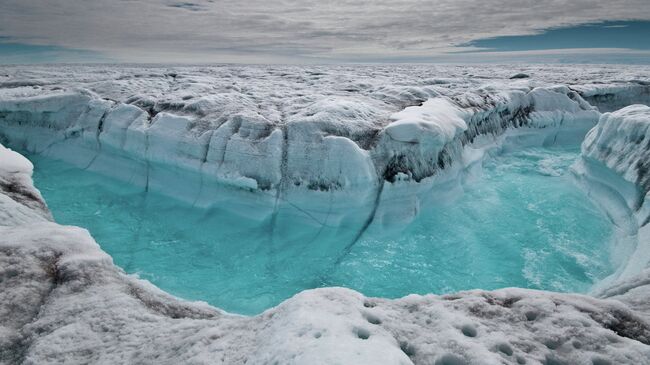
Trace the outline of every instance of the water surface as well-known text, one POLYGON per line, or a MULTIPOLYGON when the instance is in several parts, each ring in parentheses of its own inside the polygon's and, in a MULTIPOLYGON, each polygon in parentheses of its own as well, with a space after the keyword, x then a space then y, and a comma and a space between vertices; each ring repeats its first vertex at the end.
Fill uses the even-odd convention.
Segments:
POLYGON ((173 294, 190 300, 203 300, 229 311, 246 314, 258 313, 305 289, 326 286, 348 286, 370 296, 398 297, 413 293, 445 293, 474 288, 493 289, 512 286, 559 291, 586 291, 595 282, 612 272, 609 256, 610 223, 572 180, 569 167, 579 154, 578 148, 556 147, 528 149, 514 153, 507 153, 485 162, 482 176, 467 184, 464 193, 451 202, 424 208, 415 221, 400 230, 389 233, 372 226, 338 263, 331 247, 342 247, 331 234, 323 234, 323 230, 336 231, 337 227, 324 227, 313 233, 314 227, 297 227, 306 231, 291 237, 273 237, 269 222, 257 222, 233 216, 219 209, 201 210, 180 203, 171 198, 159 195, 56 161, 37 156, 30 156, 35 165, 34 179, 58 223, 86 227, 105 251, 128 273, 135 273, 173 294))

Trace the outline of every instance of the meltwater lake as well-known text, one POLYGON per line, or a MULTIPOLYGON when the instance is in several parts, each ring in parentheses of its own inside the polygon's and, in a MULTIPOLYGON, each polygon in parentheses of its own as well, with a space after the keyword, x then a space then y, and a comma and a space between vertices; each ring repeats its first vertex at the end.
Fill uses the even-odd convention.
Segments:
POLYGON ((58 223, 84 227, 127 273, 136 274, 172 294, 188 300, 201 300, 229 311, 242 314, 260 313, 304 289, 331 286, 346 286, 368 295, 394 298, 413 293, 447 293, 470 289, 493 289, 513 286, 567 292, 586 292, 595 283, 613 272, 610 251, 612 224, 574 181, 569 168, 579 155, 579 147, 565 147, 531 148, 501 154, 484 162, 481 175, 463 184, 463 193, 448 202, 424 207, 413 222, 399 229, 387 231, 372 225, 351 249, 340 256, 332 255, 332 247, 342 247, 335 230, 355 228, 301 226, 298 221, 293 229, 297 234, 283 236, 273 235, 270 221, 261 222, 230 214, 220 207, 194 208, 188 204, 42 156, 29 156, 35 166, 34 179, 58 223))

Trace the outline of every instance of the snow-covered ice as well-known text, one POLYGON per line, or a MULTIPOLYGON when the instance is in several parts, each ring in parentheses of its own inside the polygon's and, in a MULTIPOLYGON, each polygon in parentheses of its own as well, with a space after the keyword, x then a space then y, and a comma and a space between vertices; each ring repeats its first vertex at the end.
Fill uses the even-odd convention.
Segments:
POLYGON ((32 166, 24 157, 0 146, 0 361, 8 363, 257 363, 534 364, 641 364, 650 362, 650 245, 648 218, 650 108, 635 103, 648 104, 650 69, 641 67, 586 66, 470 67, 466 66, 192 67, 110 67, 106 66, 16 67, 0 68, 0 140, 4 145, 53 157, 202 207, 226 203, 235 214, 254 214, 282 225, 283 218, 300 210, 316 221, 335 225, 343 221, 358 225, 360 234, 373 220, 399 225, 409 221, 430 194, 451 194, 440 187, 461 177, 494 149, 584 140, 581 160, 574 167, 574 173, 615 222, 627 257, 620 258, 620 271, 596 287, 592 296, 517 289, 466 292, 443 296, 413 295, 400 299, 367 298, 345 287, 308 290, 255 317, 233 316, 206 304, 180 301, 117 268, 84 229, 56 225, 30 178, 32 166), (524 72, 529 78, 510 78, 524 72))

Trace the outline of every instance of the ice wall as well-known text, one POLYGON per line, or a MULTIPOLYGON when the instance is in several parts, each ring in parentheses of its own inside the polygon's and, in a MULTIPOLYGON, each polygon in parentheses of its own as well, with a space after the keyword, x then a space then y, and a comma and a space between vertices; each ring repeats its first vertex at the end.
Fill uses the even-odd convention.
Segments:
POLYGON ((383 184, 405 179, 418 182, 462 162, 463 147, 481 137, 498 138, 508 130, 544 130, 545 137, 533 138, 543 144, 560 136, 569 136, 573 130, 579 137, 595 123, 598 113, 566 86, 517 90, 506 90, 496 94, 483 90, 470 91, 454 97, 437 97, 388 115, 382 126, 374 120, 381 120, 371 105, 340 100, 327 100, 314 103, 308 109, 274 122, 261 116, 233 112, 216 121, 202 119, 193 114, 159 112, 154 115, 137 106, 102 99, 87 91, 66 91, 33 96, 11 96, 0 99, 0 135, 13 146, 35 153, 41 153, 151 189, 163 192, 196 205, 211 206, 232 194, 232 188, 241 190, 238 194, 255 191, 271 215, 278 198, 286 199, 311 192, 335 192, 347 206, 351 198, 360 206, 372 205, 383 184))
POLYGON ((38 221, 48 221, 52 219, 48 209, 39 192, 32 186, 31 179, 33 166, 26 158, 15 152, 0 145, 0 227, 5 226, 12 226, 19 225, 25 222, 38 221))
POLYGON ((611 112, 633 104, 639 104, 650 105, 650 83, 646 80, 630 80, 629 82, 599 83, 579 85, 572 86, 572 89, 580 93, 581 96, 592 105, 596 106, 602 112, 611 112))
POLYGON ((614 249, 620 262, 620 268, 617 273, 599 286, 598 290, 606 290, 618 281, 624 281, 639 275, 645 277, 650 264, 650 205, 649 201, 650 183, 650 107, 643 105, 632 105, 614 112, 603 114, 597 126, 588 133, 582 145, 582 158, 573 168, 590 194, 607 212, 619 230, 614 249))

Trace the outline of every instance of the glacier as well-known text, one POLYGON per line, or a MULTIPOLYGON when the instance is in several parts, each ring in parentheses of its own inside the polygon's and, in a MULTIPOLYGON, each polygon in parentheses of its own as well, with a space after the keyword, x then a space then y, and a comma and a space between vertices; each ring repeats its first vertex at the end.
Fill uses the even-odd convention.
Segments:
POLYGON ((119 269, 84 229, 57 225, 31 179, 32 166, 25 158, 3 146, 0 150, 0 241, 1 279, 0 312, 5 320, 0 327, 0 360, 9 363, 85 362, 258 363, 636 364, 650 362, 650 279, 648 178, 650 111, 650 69, 641 67, 585 66, 530 66, 516 70, 532 77, 510 79, 516 72, 505 66, 311 66, 117 67, 83 66, 31 67, 11 66, 0 69, 0 143, 11 148, 58 159, 198 207, 227 207, 232 214, 272 221, 273 235, 291 235, 296 220, 304 224, 359 227, 343 233, 333 252, 346 252, 372 223, 390 230, 412 221, 423 205, 457 192, 452 189, 495 150, 582 142, 581 160, 573 166, 573 174, 616 225, 620 252, 617 272, 596 285, 590 296, 511 288, 491 291, 476 290, 446 295, 412 295, 399 299, 367 298, 345 287, 307 290, 255 317, 232 315, 203 303, 182 301, 119 269))

